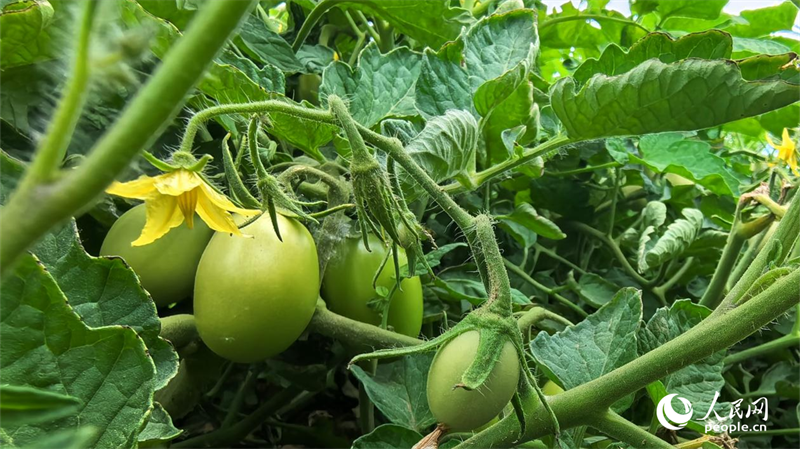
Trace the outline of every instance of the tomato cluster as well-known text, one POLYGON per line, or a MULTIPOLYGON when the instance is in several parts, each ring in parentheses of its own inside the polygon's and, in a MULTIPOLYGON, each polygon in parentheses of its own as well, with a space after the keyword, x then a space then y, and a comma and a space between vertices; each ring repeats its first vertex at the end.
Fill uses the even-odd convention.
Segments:
MULTIPOLYGON (((297 220, 277 215, 282 241, 278 238, 268 215, 263 215, 241 230, 250 237, 241 238, 211 231, 202 220, 195 220, 195 228, 190 230, 183 224, 149 245, 131 247, 145 225, 145 205, 140 205, 131 209, 117 220, 107 235, 101 250, 102 255, 123 257, 140 278, 141 283, 159 307, 165 307, 193 295, 195 319, 199 334, 207 346, 221 356, 236 362, 249 363, 275 356, 289 347, 303 332, 311 320, 320 291, 319 266, 316 246, 310 232, 297 220)), ((389 251, 377 237, 371 236, 369 252, 360 239, 348 238, 343 241, 328 266, 321 293, 333 311, 353 319, 376 325, 381 323, 380 313, 368 304, 381 296, 377 293, 391 291, 396 281, 394 263, 391 257, 376 276, 389 251)), ((392 296, 388 319, 389 326, 397 332, 416 338, 421 329, 423 309, 421 280, 417 277, 404 279, 392 296)), ((401 249, 397 259, 402 266, 407 263, 406 254, 401 249)))

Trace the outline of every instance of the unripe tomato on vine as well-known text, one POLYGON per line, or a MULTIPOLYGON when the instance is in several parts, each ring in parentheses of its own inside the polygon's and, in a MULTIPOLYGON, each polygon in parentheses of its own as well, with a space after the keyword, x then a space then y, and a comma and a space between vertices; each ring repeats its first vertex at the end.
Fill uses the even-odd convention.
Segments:
MULTIPOLYGON (((381 287, 390 292, 396 283, 394 262, 391 256, 381 270, 374 288, 372 284, 375 275, 389 251, 377 237, 370 235, 369 240, 370 252, 360 238, 347 238, 340 246, 326 268, 322 286, 322 296, 331 310, 347 317, 378 326, 381 322, 381 317, 378 311, 367 304, 379 296, 375 289, 381 287)), ((423 310, 423 296, 421 283, 419 277, 411 277, 403 280, 392 296, 388 316, 388 323, 396 332, 413 337, 418 335, 422 326, 423 310)), ((398 248, 398 261, 401 266, 407 263, 405 250, 398 248)))
POLYGON ((195 285, 194 312, 198 331, 204 343, 217 354, 235 362, 250 363, 273 357, 288 348, 304 331, 314 312, 319 291, 318 259, 315 243, 309 231, 296 220, 277 214, 283 241, 278 240, 268 213, 241 229, 253 238, 238 238, 218 232, 208 244, 198 267, 195 285))

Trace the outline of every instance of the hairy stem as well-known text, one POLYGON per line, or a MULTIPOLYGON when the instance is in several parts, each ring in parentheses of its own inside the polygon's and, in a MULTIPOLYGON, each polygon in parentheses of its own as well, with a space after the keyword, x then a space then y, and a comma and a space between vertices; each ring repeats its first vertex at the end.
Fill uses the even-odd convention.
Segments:
POLYGON ((504 266, 504 260, 501 256, 490 217, 486 215, 479 215, 474 220, 475 224, 476 242, 480 248, 472 248, 473 254, 480 252, 485 270, 485 282, 489 297, 485 307, 501 316, 510 316, 512 312, 512 305, 510 281, 504 266))
MULTIPOLYGON (((570 140, 568 137, 560 136, 547 141, 531 149, 525 150, 522 156, 517 158, 513 158, 486 169, 471 176, 471 181, 467 184, 472 188, 476 188, 488 181, 504 173, 537 157, 546 156, 555 152, 562 146, 577 142, 570 140)), ((456 194, 469 190, 464 184, 456 182, 442 187, 443 191, 450 194, 456 194)))
POLYGON ((345 2, 350 0, 322 0, 314 8, 303 23, 292 45, 292 48, 294 52, 298 51, 314 27, 324 15, 325 13, 338 4, 345 2))
POLYGON ((174 347, 179 349, 199 339, 199 335, 195 324, 194 315, 188 314, 177 314, 171 316, 160 318, 161 326, 160 337, 171 342, 174 347))
POLYGON ((518 326, 521 332, 525 333, 530 327, 535 326, 540 322, 547 319, 563 324, 565 326, 571 326, 573 323, 557 314, 549 311, 541 307, 535 307, 522 314, 517 320, 518 326))
POLYGON ((666 449, 674 449, 674 446, 625 419, 610 410, 600 414, 589 423, 590 426, 615 439, 626 443, 635 448, 666 449))
POLYGON ((222 115, 239 114, 279 113, 304 119, 335 125, 337 122, 334 116, 328 111, 308 108, 277 100, 266 100, 256 102, 219 105, 202 110, 193 115, 186 127, 180 146, 180 150, 190 152, 196 135, 203 124, 209 120, 222 115))
POLYGON ((770 264, 780 264, 788 254, 800 234, 800 194, 796 194, 787 211, 774 233, 749 267, 721 303, 714 313, 733 307, 736 303, 756 281, 770 264))
POLYGON ((0 269, 4 273, 25 250, 47 231, 83 208, 100 194, 128 164, 135 155, 152 144, 183 105, 187 94, 200 79, 209 64, 255 1, 208 2, 192 20, 186 33, 169 51, 156 71, 112 126, 97 143, 81 165, 53 183, 33 185, 13 192, 0 217, 0 269))
POLYGON ((80 116, 88 94, 88 86, 90 78, 89 62, 90 38, 98 3, 94 0, 88 0, 84 2, 83 13, 77 41, 73 67, 65 88, 63 96, 59 102, 46 134, 41 141, 38 147, 28 171, 20 184, 20 190, 27 189, 38 183, 45 183, 53 181, 58 175, 60 166, 80 116))
POLYGON ((374 347, 383 348, 392 348, 418 345, 424 343, 421 340, 386 330, 375 326, 350 319, 329 311, 323 301, 319 298, 314 315, 308 327, 310 331, 338 340, 348 347, 359 350, 371 351, 374 347))
POLYGON ((723 252, 710 282, 699 303, 711 309, 716 308, 722 299, 726 285, 743 246, 748 239, 758 234, 768 227, 773 221, 773 215, 766 215, 748 223, 741 223, 741 214, 742 202, 740 201, 737 206, 734 216, 734 222, 730 232, 723 252))

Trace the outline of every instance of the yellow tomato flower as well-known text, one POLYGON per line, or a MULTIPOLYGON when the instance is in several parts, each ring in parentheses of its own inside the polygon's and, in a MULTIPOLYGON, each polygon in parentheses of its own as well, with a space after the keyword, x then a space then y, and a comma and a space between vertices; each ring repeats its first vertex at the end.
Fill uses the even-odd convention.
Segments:
POLYGON ((181 168, 154 177, 142 176, 135 180, 126 183, 114 182, 105 192, 124 197, 144 200, 146 207, 146 223, 139 238, 133 242, 131 246, 141 246, 149 244, 166 234, 169 230, 178 226, 185 220, 189 229, 193 227, 195 211, 209 227, 217 231, 242 236, 230 213, 234 212, 246 216, 257 216, 261 211, 238 208, 226 197, 215 190, 196 172, 181 168))
POLYGON ((769 144, 778 151, 778 158, 785 162, 791 169, 795 175, 800 176, 798 169, 798 159, 796 145, 791 139, 789 135, 788 129, 784 128, 782 135, 782 141, 780 145, 774 143, 768 135, 766 137, 769 144))

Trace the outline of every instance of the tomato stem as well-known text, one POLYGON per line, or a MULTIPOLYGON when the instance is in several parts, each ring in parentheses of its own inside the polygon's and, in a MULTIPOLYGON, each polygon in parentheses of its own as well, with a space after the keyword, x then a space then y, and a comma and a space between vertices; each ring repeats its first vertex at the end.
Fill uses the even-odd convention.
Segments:
POLYGON ((643 447, 657 449, 674 449, 673 445, 641 428, 635 424, 625 419, 619 415, 610 410, 600 414, 589 423, 590 426, 600 431, 613 438, 627 443, 633 447, 643 447))
POLYGON ((58 175, 60 165, 66 153, 69 143, 79 119, 89 91, 88 86, 91 76, 89 64, 89 58, 92 29, 98 4, 96 0, 85 1, 77 42, 73 67, 62 97, 58 104, 56 111, 45 135, 41 141, 27 174, 21 182, 22 188, 29 188, 38 183, 45 183, 53 181, 58 175))

